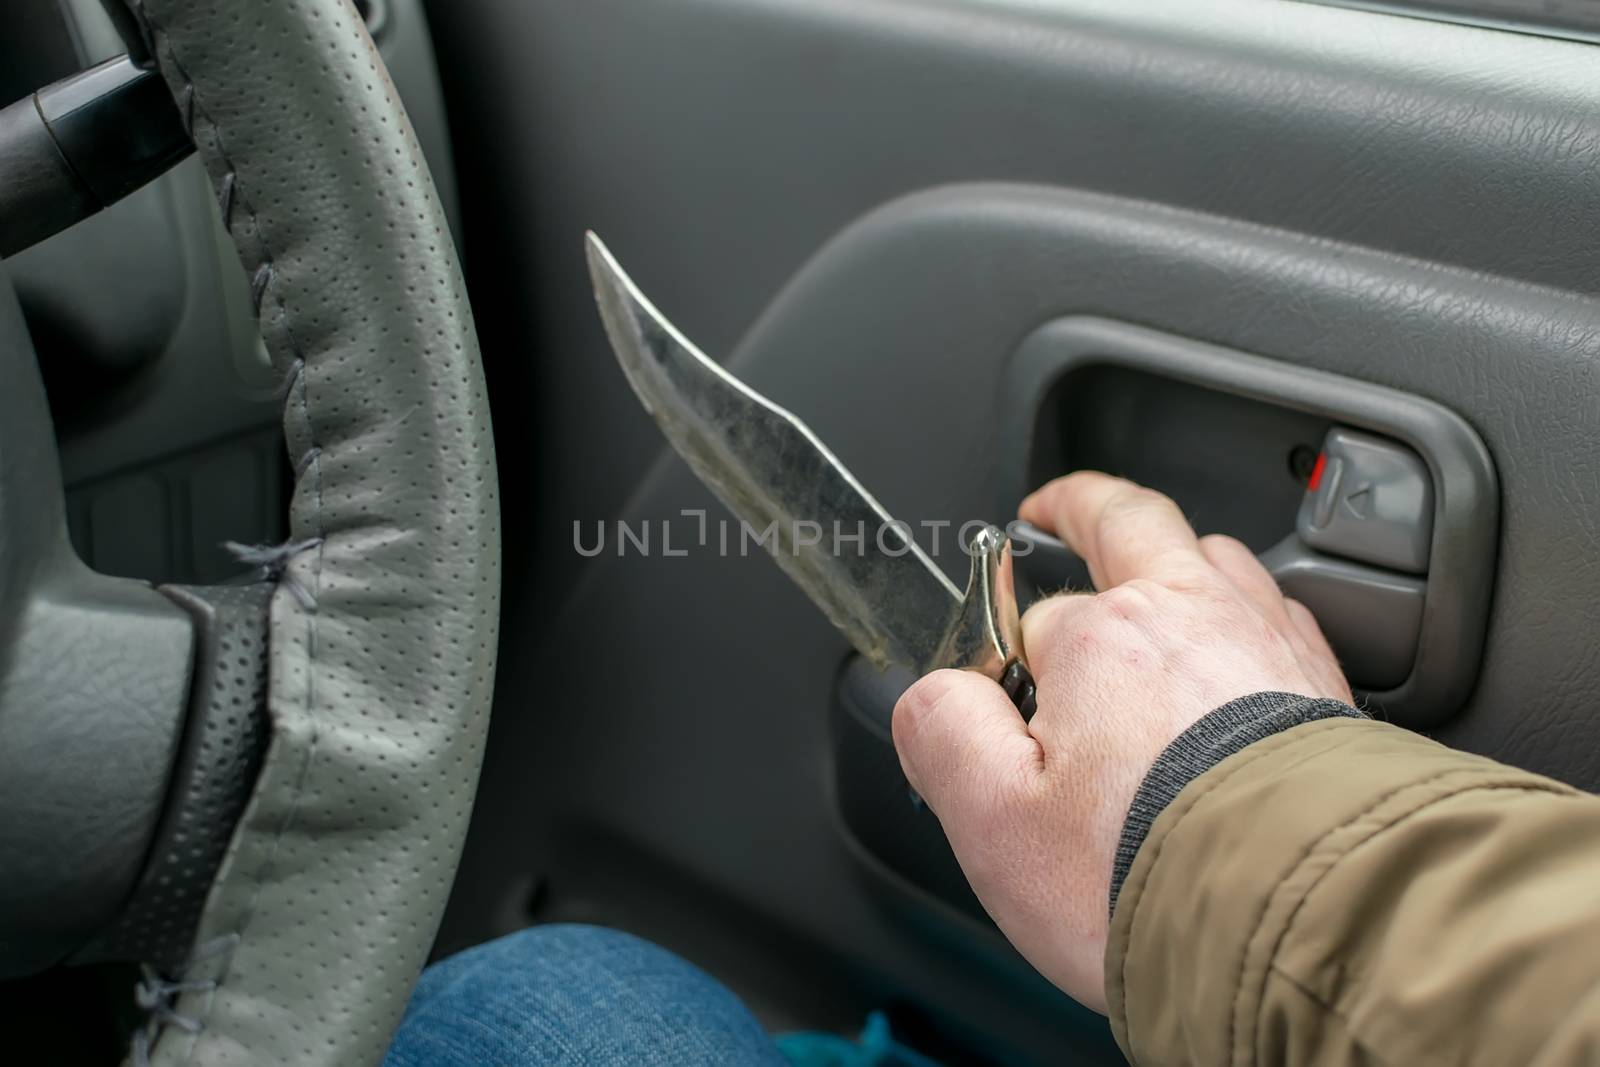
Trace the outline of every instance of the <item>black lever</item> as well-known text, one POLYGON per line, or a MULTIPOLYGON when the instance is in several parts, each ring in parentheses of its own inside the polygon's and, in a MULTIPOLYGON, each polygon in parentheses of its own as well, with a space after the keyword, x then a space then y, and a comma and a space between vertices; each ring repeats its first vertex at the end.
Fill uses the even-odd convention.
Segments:
POLYGON ((55 83, 0 111, 0 257, 10 256, 103 209, 165 172, 194 149, 191 137, 160 75, 123 55, 55 83))

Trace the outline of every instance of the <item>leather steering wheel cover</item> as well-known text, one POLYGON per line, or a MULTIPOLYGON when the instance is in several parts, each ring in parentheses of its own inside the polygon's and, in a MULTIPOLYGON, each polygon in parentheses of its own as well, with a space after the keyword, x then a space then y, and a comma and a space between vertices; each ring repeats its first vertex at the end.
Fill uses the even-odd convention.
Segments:
POLYGON ((186 992, 175 1007, 201 1025, 194 1035, 168 1026, 155 1047, 156 1062, 374 1063, 386 1050, 446 904, 472 804, 488 718, 497 641, 500 552, 496 482, 488 405, 471 315, 443 213, 406 113, 361 21, 346 0, 128 0, 194 137, 251 283, 268 349, 285 376, 285 430, 296 473, 290 520, 292 552, 271 604, 268 707, 271 733, 260 776, 205 903, 187 979, 215 979, 215 989, 186 992))

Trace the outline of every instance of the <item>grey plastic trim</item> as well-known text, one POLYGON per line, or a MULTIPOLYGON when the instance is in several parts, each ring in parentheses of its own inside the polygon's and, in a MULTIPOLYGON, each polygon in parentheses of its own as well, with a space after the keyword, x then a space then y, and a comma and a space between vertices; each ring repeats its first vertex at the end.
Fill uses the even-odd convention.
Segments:
POLYGON ((1391 687, 1405 681, 1413 671, 1427 590, 1425 578, 1397 573, 1310 550, 1298 536, 1291 535, 1261 555, 1261 561, 1287 596, 1298 600, 1313 612, 1326 637, 1337 653, 1352 686, 1391 687))
POLYGON ((1368 699, 1408 727, 1435 726, 1462 708, 1475 683, 1487 622, 1499 525, 1499 491, 1494 465, 1481 439, 1459 415, 1432 401, 1343 376, 1271 360, 1129 324, 1086 316, 1061 318, 1041 326, 1025 338, 1003 373, 1001 392, 1007 408, 1021 415, 1002 424, 1000 476, 1011 499, 1021 499, 1041 403, 1053 384, 1073 369, 1094 364, 1118 365, 1309 413, 1400 440, 1424 458, 1433 479, 1435 506, 1430 573, 1416 660, 1410 677, 1393 689, 1367 694, 1368 699))
POLYGON ((94 574, 79 561, 68 544, 53 429, 28 334, 4 267, 0 265, 0 612, 0 978, 32 973, 67 957, 115 915, 140 874, 163 804, 184 721, 194 645, 193 622, 179 607, 144 583, 94 574))

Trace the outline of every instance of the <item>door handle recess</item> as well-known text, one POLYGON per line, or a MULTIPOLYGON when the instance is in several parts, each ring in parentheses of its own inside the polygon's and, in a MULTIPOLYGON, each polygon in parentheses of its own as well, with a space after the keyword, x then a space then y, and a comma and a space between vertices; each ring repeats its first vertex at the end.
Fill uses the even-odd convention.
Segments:
MULTIPOLYGON (((1459 415, 1425 398, 1367 382, 1110 320, 1076 315, 1044 323, 1023 340, 1007 365, 1000 394, 1005 410, 1025 414, 1002 423, 995 508, 1006 508, 1053 475, 1080 468, 1103 469, 1163 490, 1205 531, 1232 533, 1258 552, 1287 595, 1302 601, 1317 617, 1359 697, 1396 723, 1421 730, 1437 725, 1461 709, 1475 682, 1486 632, 1499 525, 1499 491, 1493 463, 1479 436, 1459 415), (1294 458, 1317 455, 1315 470, 1302 470, 1294 458)), ((1020 593, 1086 586, 1087 574, 1060 545, 1013 525, 1020 593)))

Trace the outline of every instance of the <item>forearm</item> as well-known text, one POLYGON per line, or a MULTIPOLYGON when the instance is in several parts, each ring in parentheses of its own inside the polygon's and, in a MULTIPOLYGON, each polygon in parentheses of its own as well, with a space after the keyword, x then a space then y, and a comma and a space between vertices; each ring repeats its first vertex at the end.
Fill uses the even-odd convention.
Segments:
POLYGON ((1121 887, 1134 860, 1153 823, 1188 784, 1249 745, 1296 726, 1328 718, 1367 718, 1361 711, 1339 700, 1310 698, 1291 693, 1261 692, 1232 701, 1206 715, 1170 744, 1144 778, 1125 819, 1116 855, 1108 901, 1113 916, 1121 887))
POLYGON ((1156 818, 1136 853, 1116 903, 1106 961, 1107 998, 1118 1039, 1136 1062, 1576 1062, 1600 1035, 1600 1003, 1591 1003, 1600 961, 1600 802, 1561 784, 1451 750, 1383 723, 1333 717, 1291 728, 1247 746, 1189 782, 1156 818))

